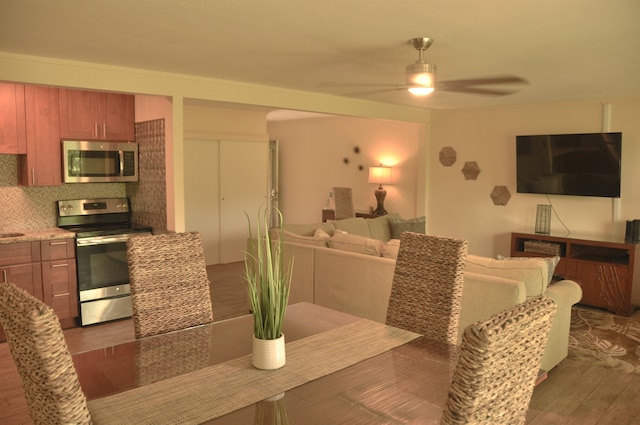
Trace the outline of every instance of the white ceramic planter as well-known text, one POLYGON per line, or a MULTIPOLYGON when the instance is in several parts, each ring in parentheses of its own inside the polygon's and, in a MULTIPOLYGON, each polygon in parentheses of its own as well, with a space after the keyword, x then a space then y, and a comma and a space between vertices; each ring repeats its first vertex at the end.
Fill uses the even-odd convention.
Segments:
POLYGON ((285 348, 285 339, 283 334, 280 338, 271 340, 265 340, 259 339, 253 336, 252 353, 252 365, 259 369, 270 370, 277 369, 285 365, 286 361, 285 348))

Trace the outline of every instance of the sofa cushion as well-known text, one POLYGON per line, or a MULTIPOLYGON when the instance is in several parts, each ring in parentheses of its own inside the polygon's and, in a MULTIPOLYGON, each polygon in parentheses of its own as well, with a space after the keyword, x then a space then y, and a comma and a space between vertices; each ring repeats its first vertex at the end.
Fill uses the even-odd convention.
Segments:
POLYGON ((384 242, 379 240, 365 237, 358 235, 354 235, 342 232, 343 231, 336 230, 331 238, 328 239, 328 246, 335 249, 352 252, 376 256, 380 256, 384 242))
MULTIPOLYGON (((553 280, 554 274, 556 267, 560 260, 560 256, 556 256, 552 257, 535 257, 540 258, 547 262, 548 272, 547 277, 548 275, 547 285, 551 284, 552 280, 553 280)), ((505 257, 501 255, 497 255, 497 259, 502 260, 511 260, 520 261, 529 259, 529 257, 505 257)))
POLYGON ((382 257, 397 260, 398 254, 400 243, 400 239, 392 239, 383 244, 381 255, 382 257))
POLYGON ((346 219, 334 221, 333 224, 336 229, 343 231, 349 234, 362 236, 367 237, 371 237, 367 220, 361 217, 355 217, 346 219))
POLYGON ((400 239, 403 232, 407 231, 416 233, 420 233, 424 234, 426 231, 426 216, 411 219, 393 218, 389 218, 390 234, 390 239, 400 239))
POLYGON ((334 230, 333 222, 325 222, 327 223, 305 224, 286 224, 283 226, 283 230, 305 236, 313 236, 315 231, 319 228, 321 229, 330 235, 332 235, 334 230))
POLYGON ((400 215, 396 213, 391 213, 382 216, 365 220, 369 228, 369 235, 371 238, 378 239, 385 242, 391 240, 391 233, 390 228, 389 219, 401 219, 400 215))
POLYGON ((530 258, 514 260, 500 260, 491 258, 472 255, 467 255, 465 270, 469 272, 495 276, 515 280, 522 281, 525 286, 527 297, 536 296, 542 294, 546 290, 548 283, 548 262, 541 258, 530 258))
POLYGON ((327 246, 327 242, 330 236, 325 232, 318 228, 315 233, 319 235, 317 237, 315 234, 312 236, 305 236, 301 235, 285 230, 282 231, 283 239, 284 242, 290 242, 309 245, 325 247, 327 246))

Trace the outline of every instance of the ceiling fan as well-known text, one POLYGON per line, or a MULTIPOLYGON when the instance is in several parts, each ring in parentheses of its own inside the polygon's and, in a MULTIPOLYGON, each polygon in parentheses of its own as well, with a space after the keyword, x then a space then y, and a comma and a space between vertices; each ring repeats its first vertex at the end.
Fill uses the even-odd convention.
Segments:
MULTIPOLYGON (((516 93, 513 89, 491 88, 484 86, 502 84, 528 84, 528 81, 520 77, 510 75, 479 78, 438 81, 436 75, 437 65, 425 62, 424 53, 433 44, 433 39, 428 37, 418 37, 408 41, 418 52, 418 58, 416 62, 406 66, 406 81, 404 85, 390 84, 374 84, 364 83, 355 85, 362 86, 386 86, 391 88, 371 90, 352 94, 363 95, 392 91, 405 90, 416 96, 424 96, 439 91, 455 92, 489 96, 502 96, 516 93)), ((334 86, 346 86, 341 83, 333 83, 334 86)), ((348 86, 354 86, 351 82, 348 86)))
POLYGON ((511 90, 480 87, 481 86, 496 84, 525 84, 529 82, 521 77, 513 76, 506 76, 482 78, 441 81, 437 81, 436 75, 437 65, 427 63, 424 59, 424 53, 433 44, 433 39, 428 37, 420 37, 409 40, 410 44, 418 51, 418 60, 414 63, 406 66, 406 85, 402 87, 397 87, 400 89, 406 89, 411 93, 418 96, 424 96, 436 91, 445 91, 466 93, 493 96, 499 96, 511 94, 516 91, 511 90))

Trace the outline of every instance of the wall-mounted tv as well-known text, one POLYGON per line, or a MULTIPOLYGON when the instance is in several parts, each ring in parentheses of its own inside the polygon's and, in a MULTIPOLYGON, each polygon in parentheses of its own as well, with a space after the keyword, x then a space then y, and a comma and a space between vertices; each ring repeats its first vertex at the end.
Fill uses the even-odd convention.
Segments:
POLYGON ((620 198, 621 174, 621 146, 622 132, 610 132, 607 133, 532 135, 516 136, 517 193, 528 193, 620 198))

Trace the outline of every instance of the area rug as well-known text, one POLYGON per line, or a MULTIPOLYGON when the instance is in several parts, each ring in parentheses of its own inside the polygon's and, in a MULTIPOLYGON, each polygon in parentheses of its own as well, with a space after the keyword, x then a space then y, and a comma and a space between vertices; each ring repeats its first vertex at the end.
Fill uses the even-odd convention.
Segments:
POLYGON ((572 314, 569 344, 569 358, 591 362, 595 364, 609 367, 629 373, 640 373, 640 321, 599 310, 577 306, 572 309, 572 314))

